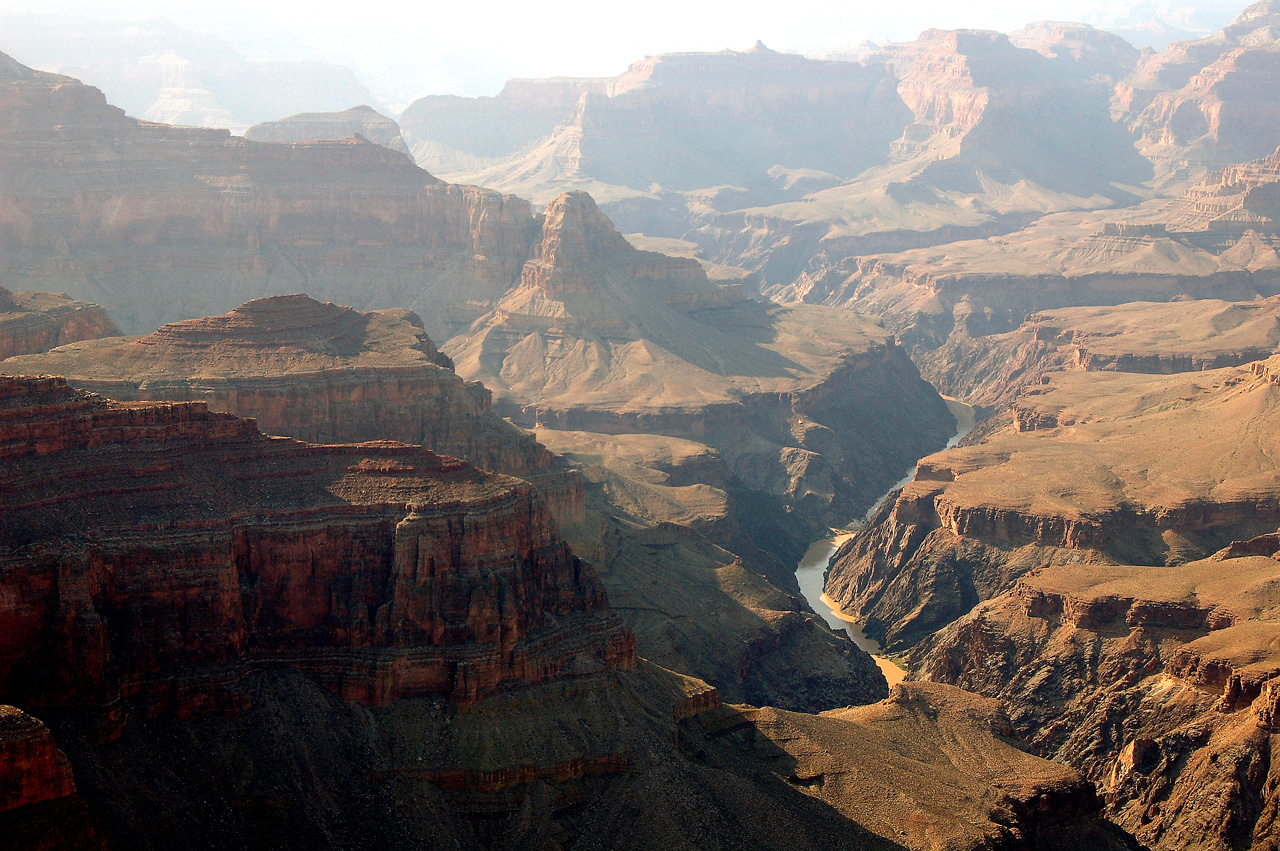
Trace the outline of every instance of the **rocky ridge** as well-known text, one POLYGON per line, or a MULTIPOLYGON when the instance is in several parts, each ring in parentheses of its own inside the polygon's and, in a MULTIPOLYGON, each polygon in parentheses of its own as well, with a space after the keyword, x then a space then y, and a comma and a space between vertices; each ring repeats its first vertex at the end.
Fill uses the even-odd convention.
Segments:
POLYGON ((12 293, 0 286, 0 360, 15 356, 41 352, 58 346, 97 338, 117 335, 119 331, 104 310, 99 306, 73 300, 63 295, 36 292, 12 293))
POLYGON ((888 501, 863 532, 842 549, 827 578, 827 594, 867 621, 867 631, 891 648, 906 648, 1009 587, 1017 577, 1041 565, 1066 563, 1175 564, 1206 556, 1230 542, 1266 532, 1280 519, 1269 437, 1275 411, 1274 358, 1247 366, 1173 375, 1067 372, 1052 375, 1048 384, 1029 389, 1013 406, 1011 427, 974 445, 922 458, 914 481, 888 501))
MULTIPOLYGON (((524 270, 521 284, 499 300, 494 310, 445 346, 462 376, 480 380, 494 392, 494 408, 532 427, 611 434, 657 434, 700 442, 716 449, 745 489, 794 507, 794 517, 813 523, 797 537, 797 544, 811 530, 844 522, 910 463, 912 451, 943 443, 954 422, 941 400, 923 383, 892 339, 872 322, 829 310, 760 304, 710 282, 696 262, 631 249, 585 193, 567 193, 548 206, 540 245, 524 270), (905 441, 901 424, 910 422, 912 439, 905 441)), ((774 579, 789 588, 788 569, 774 579)))
POLYGON ((395 121, 379 113, 370 106, 364 105, 333 113, 303 113, 274 121, 256 124, 245 131, 244 138, 258 142, 294 143, 316 140, 339 140, 351 138, 356 135, 400 153, 409 154, 409 150, 403 139, 399 126, 395 121))
POLYGON ((5 57, 14 71, 0 81, 0 98, 6 117, 0 130, 0 268, 9 287, 59 291, 103 305, 127 333, 149 332, 165 322, 222 312, 254 297, 305 290, 319 297, 339 298, 360 308, 405 306, 428 318, 430 333, 439 340, 481 312, 471 301, 486 305, 513 285, 530 251, 535 225, 527 202, 481 189, 443 184, 394 151, 361 139, 272 145, 231 137, 227 132, 138 122, 106 102, 101 92, 69 78, 32 71, 5 57))
POLYGON ((0 370, 9 374, 64 375, 74 386, 122 401, 203 401, 212 410, 255 419, 262 431, 317 443, 349 443, 393 439, 466 460, 483 470, 519 476, 535 482, 562 523, 582 513, 582 482, 555 467, 553 457, 532 438, 491 413, 489 391, 454 375, 452 362, 435 348, 417 315, 404 309, 366 313, 297 295, 254 300, 224 315, 172 323, 145 337, 109 339, 60 348, 42 356, 13 359, 0 370))

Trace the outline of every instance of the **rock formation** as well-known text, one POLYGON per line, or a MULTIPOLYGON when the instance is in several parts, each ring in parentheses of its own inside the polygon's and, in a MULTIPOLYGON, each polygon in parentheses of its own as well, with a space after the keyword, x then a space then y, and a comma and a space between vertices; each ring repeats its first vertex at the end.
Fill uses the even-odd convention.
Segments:
MULTIPOLYGON (((658 434, 705 443, 719 453, 742 489, 782 503, 801 526, 796 545, 814 530, 842 523, 862 510, 926 448, 943 443, 954 420, 889 336, 871 322, 838 311, 760 304, 710 282, 696 262, 634 250, 615 230, 585 193, 567 193, 548 205, 540 242, 522 273, 521 285, 500 299, 495 309, 445 346, 462 376, 480 380, 494 392, 494 408, 530 426, 608 434, 658 434)), ((787 588, 792 581, 789 567, 773 578, 787 588)))
POLYGON ((1125 78, 1135 69, 1141 54, 1139 49, 1114 32, 1100 30, 1085 24, 1054 21, 1032 22, 1020 30, 1009 34, 1009 41, 1017 47, 1034 50, 1086 78, 1100 79, 1115 82, 1125 78))
POLYGON ((602 80, 515 81, 495 99, 428 98, 406 111, 407 132, 440 139, 417 150, 420 162, 456 181, 477 182, 546 202, 565 190, 588 189, 623 230, 698 242, 710 260, 759 272, 768 287, 787 286, 809 266, 863 253, 952 241, 958 238, 1007 232, 1048 211, 1104 207, 1136 196, 1127 188, 1151 177, 1151 166, 1134 149, 1130 135, 1110 115, 1109 97, 1114 80, 1130 72, 1138 54, 1117 38, 1082 25, 1039 24, 1019 35, 1020 47, 998 32, 928 30, 915 42, 888 46, 861 62, 822 61, 775 53, 759 44, 748 51, 650 56, 618 77, 602 80), (491 145, 487 129, 498 114, 511 116, 519 103, 542 117, 523 124, 518 144, 491 145))
POLYGON ((1144 154, 1159 164, 1163 172, 1174 177, 1266 155, 1274 148, 1280 128, 1280 110, 1273 95, 1280 80, 1280 6, 1273 0, 1262 0, 1246 8, 1228 27, 1206 39, 1173 43, 1163 52, 1143 57, 1135 71, 1116 87, 1115 108, 1138 140, 1144 154))
POLYGON ((127 333, 148 333, 164 322, 219 313, 254 297, 304 291, 364 308, 402 306, 419 311, 435 339, 445 339, 453 328, 468 323, 515 282, 529 252, 535 227, 527 202, 477 188, 444 185, 395 152, 363 140, 268 145, 235 138, 223 131, 171 127, 134 121, 106 103, 100 92, 68 78, 33 71, 3 56, 0 95, 6 117, 0 135, 0 269, 9 287, 62 292, 103 305, 127 333))
POLYGON ((74 386, 123 401, 203 401, 213 410, 256 419, 262 431, 316 443, 348 443, 393 439, 464 459, 482 469, 523 477, 537 483, 559 518, 567 521, 582 512, 582 482, 554 466, 553 458, 534 439, 491 413, 489 391, 453 375, 451 361, 437 351, 416 315, 404 309, 364 313, 297 294, 252 301, 224 315, 169 324, 147 337, 106 339, 62 348, 41 356, 13 359, 0 370, 12 375, 65 375, 74 386))
POLYGON ((750 513, 734 504, 743 497, 731 488, 733 478, 719 454, 703 443, 651 434, 606 434, 540 429, 537 435, 588 480, 584 521, 561 528, 574 550, 596 566, 611 601, 637 635, 637 648, 644 657, 673 670, 692 672, 715 685, 723 700, 812 712, 882 699, 888 689, 872 658, 832 631, 793 594, 778 590, 782 580, 770 581, 756 571, 773 560, 757 548, 740 521, 750 513))
POLYGON ((512 80, 496 99, 424 98, 409 107, 401 119, 422 165, 439 173, 546 201, 569 189, 586 189, 606 200, 721 187, 741 187, 738 201, 794 194, 800 186, 831 185, 881 159, 908 116, 884 67, 842 62, 825 62, 774 52, 759 44, 749 50, 651 56, 632 64, 624 74, 604 80, 512 80))
POLYGON ((996 412, 1013 405, 1024 389, 1043 383, 1047 373, 1068 369, 1166 374, 1236 366, 1265 359, 1280 350, 1280 296, 1243 302, 1227 302, 1216 299, 1184 300, 1168 302, 1131 302, 1119 305, 1052 309, 1034 313, 1014 332, 976 337, 956 334, 936 350, 917 352, 917 358, 941 391, 961 396, 996 412))
POLYGON ((247 140, 262 142, 294 143, 316 140, 342 140, 358 135, 367 140, 407 155, 410 151, 404 142, 398 124, 366 104, 335 113, 304 113, 277 120, 255 124, 243 134, 247 140))
POLYGON ((1279 364, 1274 357, 1247 366, 1167 375, 1083 372, 1054 373, 1046 385, 1031 388, 1013 405, 1011 429, 987 437, 981 444, 939 453, 921 460, 915 479, 886 503, 866 530, 842 549, 827 579, 827 593, 852 612, 868 618, 868 633, 899 649, 914 644, 978 604, 1007 590, 1017 577, 1041 565, 1066 563, 1175 564, 1206 556, 1235 539, 1246 539, 1270 530, 1280 521, 1279 477, 1273 463, 1276 408, 1273 374, 1279 364))
POLYGON ((509 681, 537 683, 591 665, 607 667, 632 665, 633 638, 606 609, 600 581, 559 540, 546 507, 523 482, 480 474, 463 462, 392 442, 319 447, 261 436, 251 421, 209 411, 203 403, 125 404, 70 390, 63 379, 5 378, 2 446, 7 490, 16 495, 6 508, 3 634, 0 693, 24 706, 89 704, 108 712, 123 697, 150 711, 191 712, 238 703, 235 682, 256 660, 283 659, 350 698, 381 704, 406 695, 444 694, 463 704, 509 681))
POLYGON ((1280 626, 1274 619, 1277 535, 1236 542, 1210 559, 1174 566, 1050 565, 1021 578, 1011 590, 980 606, 917 649, 912 658, 921 677, 959 684, 999 699, 1009 707, 1011 725, 1041 753, 1075 766, 1099 785, 1109 817, 1151 848, 1272 848, 1278 808, 1273 747, 1280 664, 1275 652, 1280 626))
POLYGON ((34 292, 12 293, 0 286, 0 360, 18 355, 42 352, 61 345, 116 335, 120 332, 103 309, 97 305, 76 301, 62 295, 34 292))
MULTIPOLYGON (((777 294, 789 299, 840 305, 881 317, 913 353, 926 376, 950 394, 966 394, 975 389, 956 381, 955 373, 993 344, 984 338, 1013 331, 1031 316, 1068 307, 1107 307, 1133 302, 1173 301, 1187 298, 1244 301, 1278 294, 1274 271, 1280 267, 1280 213, 1275 199, 1280 171, 1280 153, 1215 171, 1171 201, 1156 200, 1125 209, 1049 216, 1013 234, 894 253, 858 257, 812 272, 777 294)), ((1169 330, 1170 345, 1180 333, 1169 330)))
POLYGON ((1105 831, 1089 788, 1071 772, 998 743, 991 726, 994 708, 935 689, 912 688, 878 710, 829 719, 725 706, 705 684, 634 659, 634 638, 608 609, 598 579, 557 537, 545 508, 527 485, 418 448, 389 442, 321 446, 262 436, 248 420, 209 411, 202 403, 119 403, 69 388, 61 378, 0 378, 0 488, 9 493, 0 547, 0 699, 20 708, 0 710, 0 823, 20 825, 16 848, 100 847, 98 828, 113 847, 442 848, 656 847, 699 843, 708 848, 864 848, 884 840, 922 849, 988 847, 994 838, 1050 847, 1130 847, 1121 833, 1105 831), (843 766, 854 757, 881 763, 873 790, 826 766, 814 743, 843 766), (921 829, 895 834, 885 803, 920 814, 921 829), (48 719, 57 745, 30 712, 48 719))
POLYGON ((91 817, 77 792, 71 766, 66 757, 55 745, 52 735, 43 723, 13 706, 0 706, 0 837, 0 847, 28 851, 99 851, 106 848, 91 817))

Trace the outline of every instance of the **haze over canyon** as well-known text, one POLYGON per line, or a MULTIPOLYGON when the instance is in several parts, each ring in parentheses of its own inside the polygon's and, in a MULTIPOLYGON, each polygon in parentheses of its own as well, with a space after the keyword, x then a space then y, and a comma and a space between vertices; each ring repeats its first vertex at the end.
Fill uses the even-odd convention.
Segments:
MULTIPOLYGON (((640 50, 622 73, 591 71, 599 44, 541 52, 547 75, 477 82, 466 57, 506 44, 521 17, 481 44, 500 7, 453 10, 473 33, 452 52, 388 68, 406 36, 351 19, 351 63, 279 37, 273 12, 236 31, 233 5, 197 24, 16 11, 0 17, 0 676, 0 849, 946 849, 1231 849, 1280 849, 1280 87, 1280 0, 1244 7, 1139 4, 1007 27, 997 4, 972 10, 975 28, 926 3, 901 15, 937 14, 939 27, 899 33, 884 16, 797 8, 779 49, 640 50)), ((692 9, 662 22, 682 39, 706 34, 692 9)))

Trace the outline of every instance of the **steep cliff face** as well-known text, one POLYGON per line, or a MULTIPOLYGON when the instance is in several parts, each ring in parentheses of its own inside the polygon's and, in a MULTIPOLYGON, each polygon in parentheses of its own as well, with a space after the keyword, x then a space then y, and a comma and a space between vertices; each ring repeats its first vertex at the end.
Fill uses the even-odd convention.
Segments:
POLYGON ((1011 723, 1042 754, 1075 766, 1099 785, 1110 817, 1151 848, 1273 848, 1276 819, 1275 707, 1280 664, 1274 650, 1280 627, 1274 619, 1277 535, 1273 534, 1235 543, 1208 560, 1169 567, 1056 565, 1026 575, 1008 592, 980 606, 917 649, 911 657, 920 677, 958 684, 1000 699, 1009 707, 1011 723))
POLYGON ((98 851, 106 846, 76 789, 71 767, 66 757, 56 746, 49 730, 42 722, 12 706, 0 706, 0 828, 5 848, 35 851, 98 851))
MULTIPOLYGON (((21 849, 114 847, 445 848, 665 847, 699 842, 708 848, 853 849, 901 839, 884 810, 885 790, 897 790, 933 827, 905 838, 912 848, 987 847, 994 836, 1037 847, 1047 806, 1080 835, 1096 839, 1097 809, 1075 774, 1001 745, 980 766, 964 756, 995 742, 987 726, 941 691, 915 692, 875 713, 820 724, 797 743, 788 725, 818 719, 727 707, 706 684, 635 660, 633 636, 609 610, 594 572, 568 552, 531 488, 414 447, 389 442, 320 446, 261 436, 252 423, 193 403, 119 403, 69 388, 61 378, 0 378, 0 489, 7 493, 0 556, 0 697, 48 719, 54 734, 22 710, 0 709, 0 825, 17 826, 4 840, 21 849), (877 789, 841 788, 838 811, 809 797, 813 772, 789 770, 816 742, 835 757, 882 762, 877 789), (944 760, 909 749, 921 741, 964 742, 944 760), (982 791, 959 802, 935 792, 956 783, 982 791), (1015 775, 1024 786, 1011 791, 1003 779, 1015 775), (937 781, 922 791, 922 771, 937 781)), ((1103 834, 1103 847, 1126 848, 1123 835, 1103 834)))
POLYGON ((694 261, 633 250, 613 229, 586 194, 570 192, 548 206, 540 248, 525 268, 521 285, 499 301, 494 311, 446 346, 461 375, 481 380, 494 391, 495 408, 533 426, 610 434, 647 433, 694 440, 716 448, 744 488, 794 507, 796 518, 816 524, 842 524, 913 461, 912 453, 943 443, 954 423, 941 400, 922 382, 893 340, 871 321, 823 308, 770 306, 744 299, 731 288, 715 286, 694 261))
POLYGON ((46 351, 57 346, 119 334, 118 330, 103 308, 97 305, 76 301, 62 295, 34 292, 12 293, 0 286, 0 360, 15 356, 46 351))
POLYGON ((409 150, 402 137, 399 124, 368 106, 358 106, 340 112, 324 113, 303 113, 276 120, 255 124, 244 132, 244 139, 260 142, 295 143, 316 140, 336 140, 347 139, 357 135, 382 146, 409 155, 409 150))
POLYGON ((1158 163, 1166 176, 1182 175, 1268 154, 1275 143, 1280 119, 1272 94, 1280 77, 1280 7, 1272 0, 1263 0, 1245 9, 1230 26, 1204 40, 1172 43, 1165 51, 1142 58, 1133 74, 1117 85, 1113 107, 1128 125, 1146 155, 1158 163))
POLYGON ((409 695, 442 694, 464 705, 507 682, 535 683, 580 671, 632 666, 634 639, 606 609, 600 581, 561 544, 548 510, 527 484, 488 475, 425 450, 389 442, 321 447, 261 436, 250 421, 210 412, 200 403, 120 404, 68 389, 63 379, 3 379, 5 488, 18 495, 6 508, 3 635, 0 693, 24 706, 74 704, 100 707, 109 718, 125 698, 147 712, 191 713, 240 705, 236 683, 244 671, 269 661, 291 664, 347 697, 378 704, 409 695))
POLYGON ((1167 376, 1075 372, 1053 375, 1050 384, 1030 390, 1014 405, 1011 430, 990 436, 982 444, 923 458, 915 479, 882 509, 868 528, 842 550, 827 579, 827 594, 869 621, 868 631, 895 647, 907 647, 1004 590, 1019 576, 1040 565, 1066 563, 1174 564, 1204 556, 1231 541, 1268 531, 1278 520, 1271 423, 1277 415, 1273 358, 1249 366, 1167 376))
POLYGON ((213 410, 254 418, 263 431, 318 443, 348 443, 393 439, 466 460, 484 470, 524 477, 538 484, 556 515, 567 523, 582 512, 582 483, 554 465, 553 457, 532 438, 492 413, 487 389, 456 377, 449 359, 438 352, 415 313, 401 309, 365 313, 298 295, 252 301, 224 315, 169 324, 147 337, 114 339, 65 347, 37 357, 14 359, 0 370, 9 374, 64 375, 74 386, 124 401, 203 401, 213 410))
POLYGON ((24 69, 6 58, 17 69, 0 82, 5 118, 0 131, 0 266, 8 286, 60 291, 102 304, 127 332, 145 332, 172 320, 219 313, 253 297, 303 290, 367 307, 407 306, 427 317, 438 340, 479 312, 470 302, 487 303, 513 285, 528 254, 534 224, 527 202, 483 190, 442 184, 397 153, 364 140, 269 145, 235 138, 223 131, 171 127, 135 121, 107 103, 100 92, 70 79, 24 69))

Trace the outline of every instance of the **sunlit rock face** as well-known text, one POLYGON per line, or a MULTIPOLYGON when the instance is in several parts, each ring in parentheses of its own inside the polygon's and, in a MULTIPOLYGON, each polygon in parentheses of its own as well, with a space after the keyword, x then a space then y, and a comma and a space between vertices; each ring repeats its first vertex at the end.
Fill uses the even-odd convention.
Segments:
POLYGON ((1206 39, 1172 43, 1165 51, 1142 58, 1134 72, 1116 87, 1115 108, 1139 142, 1140 148, 1169 176, 1203 173, 1204 169, 1262 157, 1274 150, 1280 125, 1280 110, 1272 95, 1280 81, 1280 7, 1272 0, 1263 0, 1245 9, 1230 26, 1206 39))

